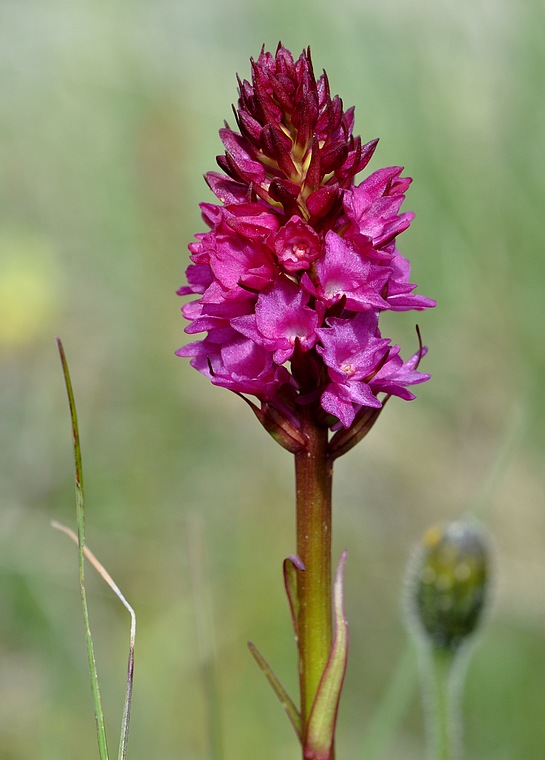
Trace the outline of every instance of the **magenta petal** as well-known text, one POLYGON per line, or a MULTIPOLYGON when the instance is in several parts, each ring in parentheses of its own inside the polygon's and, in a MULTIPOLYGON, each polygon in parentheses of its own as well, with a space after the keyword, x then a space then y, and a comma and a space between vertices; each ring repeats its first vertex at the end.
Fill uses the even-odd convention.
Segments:
POLYGON ((335 186, 322 186, 308 197, 307 202, 307 206, 311 214, 316 217, 323 217, 329 212, 338 196, 338 188, 335 186))
POLYGON ((190 265, 186 271, 186 276, 189 284, 180 288, 177 292, 178 295, 203 294, 208 286, 210 285, 213 279, 213 274, 210 268, 207 264, 199 264, 197 265, 190 265))
POLYGON ((240 177, 248 181, 252 181, 258 183, 264 180, 265 174, 264 168, 260 162, 253 159, 247 150, 245 142, 241 137, 228 128, 224 128, 219 131, 220 137, 226 149, 228 155, 231 156, 239 171, 240 177))
POLYGON ((393 272, 388 284, 388 289, 387 300, 390 306, 394 311, 421 310, 429 308, 433 308, 436 304, 435 300, 411 292, 417 287, 409 282, 410 272, 410 264, 396 249, 390 265, 392 268, 393 272))
POLYGON ((330 383, 321 397, 321 404, 325 411, 336 416, 345 428, 351 425, 357 412, 361 406, 380 408, 381 403, 375 396, 376 391, 369 380, 379 371, 388 349, 389 340, 381 338, 378 329, 378 318, 375 312, 358 313, 350 319, 331 318, 328 322, 329 327, 317 329, 320 342, 317 349, 328 369, 330 383))
POLYGON ((355 407, 351 400, 343 399, 337 389, 332 385, 323 393, 320 399, 321 406, 325 411, 338 419, 345 428, 349 428, 354 420, 356 414, 355 407))
POLYGON ((318 315, 314 310, 307 307, 308 295, 297 287, 291 280, 281 278, 269 292, 260 296, 256 305, 256 322, 262 334, 275 343, 278 350, 284 348, 292 351, 297 339, 304 350, 311 348, 317 339, 315 331, 318 325, 318 315))
POLYGON ((390 349, 389 356, 381 368, 371 380, 370 385, 375 393, 381 392, 397 396, 405 400, 412 400, 416 397, 404 386, 418 384, 430 380, 430 375, 416 371, 415 367, 427 350, 425 347, 404 363, 399 355, 399 346, 395 346, 390 349))
POLYGON ((376 266, 360 255, 350 243, 330 230, 325 236, 325 253, 316 263, 316 278, 314 282, 305 274, 300 283, 312 294, 329 307, 345 297, 346 308, 355 311, 364 311, 370 309, 386 309, 390 307, 381 294, 390 276, 390 269, 376 266))
POLYGON ((319 323, 319 317, 316 311, 306 306, 308 295, 287 278, 280 278, 273 287, 259 296, 255 308, 255 315, 239 317, 231 320, 234 328, 274 353, 274 362, 281 365, 292 356, 297 340, 303 351, 309 350, 316 343, 316 329, 319 323))
POLYGON ((258 240, 249 240, 243 236, 238 234, 226 225, 213 240, 213 249, 210 253, 210 266, 216 278, 223 288, 236 294, 240 285, 257 290, 261 290, 267 287, 274 275, 274 264, 270 250, 258 240))
POLYGON ((214 194, 224 203, 231 203, 244 202, 248 197, 248 189, 247 185, 236 181, 217 172, 208 172, 205 176, 205 180, 214 194))
POLYGON ((229 215, 226 218, 226 224, 237 233, 248 240, 260 241, 264 241, 277 231, 279 226, 279 220, 277 215, 266 209, 264 205, 256 203, 241 203, 229 205, 225 208, 229 215))

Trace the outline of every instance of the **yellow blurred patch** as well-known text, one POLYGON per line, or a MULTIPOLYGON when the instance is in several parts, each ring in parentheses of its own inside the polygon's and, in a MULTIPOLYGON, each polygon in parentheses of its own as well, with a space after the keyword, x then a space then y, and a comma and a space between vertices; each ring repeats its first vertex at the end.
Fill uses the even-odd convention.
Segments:
POLYGON ((60 292, 59 266, 53 249, 47 240, 31 233, 10 231, 0 234, 0 347, 13 347, 31 342, 41 333, 57 312, 60 292))
POLYGON ((423 542, 429 549, 433 548, 439 544, 443 537, 444 533, 443 527, 438 525, 430 528, 426 531, 423 537, 423 542))

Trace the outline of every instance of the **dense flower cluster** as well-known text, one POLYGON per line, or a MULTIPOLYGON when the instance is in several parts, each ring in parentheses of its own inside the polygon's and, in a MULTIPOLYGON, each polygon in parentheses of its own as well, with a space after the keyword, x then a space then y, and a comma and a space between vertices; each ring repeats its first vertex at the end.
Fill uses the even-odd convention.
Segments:
POLYGON ((399 347, 380 335, 378 320, 381 310, 422 310, 435 305, 433 300, 413 293, 409 263, 396 248, 396 237, 411 224, 413 213, 399 213, 410 179, 401 177, 402 167, 380 168, 356 186, 353 178, 368 165, 378 141, 363 144, 353 135, 354 109, 344 110, 339 96, 331 97, 326 73, 315 80, 309 50, 302 53, 297 62, 281 44, 274 55, 263 50, 257 61, 252 61, 252 82, 239 81, 239 99, 235 114, 238 132, 227 126, 219 131, 226 153, 216 159, 223 173, 209 172, 205 178, 222 205, 203 203, 200 208, 209 231, 196 235, 197 241, 189 245, 192 263, 187 270, 188 285, 179 289, 179 295, 198 295, 198 299, 186 304, 181 311, 190 322, 185 333, 207 333, 205 338, 181 348, 177 354, 191 358, 192 365, 216 385, 253 396, 297 427, 298 409, 312 403, 327 425, 348 428, 368 409, 381 407, 380 394, 395 395, 408 400, 415 396, 406 388, 429 378, 415 369, 423 351, 403 363, 399 347))

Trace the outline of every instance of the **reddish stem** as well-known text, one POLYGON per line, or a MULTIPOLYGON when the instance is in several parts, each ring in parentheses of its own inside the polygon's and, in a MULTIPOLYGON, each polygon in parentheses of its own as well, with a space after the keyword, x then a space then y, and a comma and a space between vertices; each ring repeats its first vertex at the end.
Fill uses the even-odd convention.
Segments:
POLYGON ((297 529, 297 553, 307 569, 297 572, 299 609, 298 622, 299 677, 300 684, 302 732, 304 738, 310 714, 322 674, 327 663, 332 641, 331 529, 332 461, 328 455, 328 429, 317 425, 315 410, 311 404, 301 410, 301 430, 307 441, 307 446, 300 452, 295 454, 297 529))

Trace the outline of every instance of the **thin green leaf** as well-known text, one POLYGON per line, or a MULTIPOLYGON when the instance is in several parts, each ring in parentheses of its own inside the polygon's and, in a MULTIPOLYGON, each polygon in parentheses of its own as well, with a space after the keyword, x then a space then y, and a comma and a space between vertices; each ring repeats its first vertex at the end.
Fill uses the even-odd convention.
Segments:
POLYGON ((309 760, 329 760, 334 739, 336 722, 340 697, 346 669, 348 654, 348 627, 343 608, 343 594, 344 572, 346 564, 347 552, 345 551, 341 556, 338 564, 334 586, 333 597, 335 629, 334 637, 329 658, 321 679, 309 719, 305 741, 305 751, 304 756, 309 760))
POLYGON ((252 642, 248 642, 248 647, 258 665, 264 674, 283 707, 300 741, 302 741, 302 730, 300 713, 266 660, 260 653, 252 642))
POLYGON ((304 571, 305 567, 301 559, 296 555, 290 555, 283 561, 283 572, 285 589, 287 594, 296 641, 298 641, 298 618, 300 605, 297 590, 297 570, 304 571))
POLYGON ((86 596, 84 562, 85 531, 84 491, 80 440, 75 402, 67 361, 61 340, 57 337, 57 343, 61 361, 70 410, 74 452, 76 501, 77 533, 79 552, 79 575, 80 591, 84 622, 88 662, 94 706, 100 760, 108 760, 108 753, 103 711, 92 638, 91 634, 86 596))

